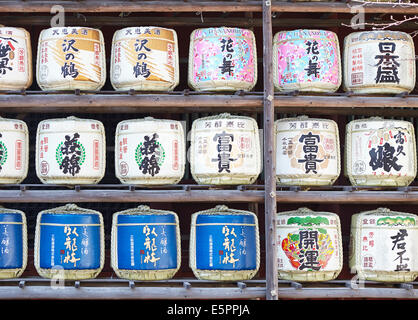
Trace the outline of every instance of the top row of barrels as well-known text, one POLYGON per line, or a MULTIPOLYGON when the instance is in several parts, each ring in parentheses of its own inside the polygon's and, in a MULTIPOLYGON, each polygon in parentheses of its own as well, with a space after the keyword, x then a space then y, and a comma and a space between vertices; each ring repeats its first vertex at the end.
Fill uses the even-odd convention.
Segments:
MULTIPOLYGON (((415 56, 413 38, 405 32, 387 30, 354 32, 344 38, 344 56, 341 60, 338 35, 330 30, 298 30, 276 32, 273 42, 273 64, 274 84, 276 91, 289 92, 294 91, 332 93, 342 87, 346 91, 362 94, 384 93, 389 94, 409 93, 415 88, 415 56)), ((130 27, 115 31, 113 35, 110 64, 110 83, 116 91, 134 90, 141 91, 172 91, 179 83, 179 56, 176 30, 158 27, 130 27)), ((42 30, 39 37, 37 51, 36 80, 41 90, 74 90, 97 91, 104 86, 106 79, 105 45, 102 32, 98 29, 83 27, 55 27, 42 30)), ((196 29, 191 33, 188 64, 188 84, 195 91, 251 91, 257 83, 257 56, 255 35, 251 30, 230 27, 196 29)), ((26 29, 0 26, 0 90, 24 90, 32 85, 32 58, 30 36, 26 29)))

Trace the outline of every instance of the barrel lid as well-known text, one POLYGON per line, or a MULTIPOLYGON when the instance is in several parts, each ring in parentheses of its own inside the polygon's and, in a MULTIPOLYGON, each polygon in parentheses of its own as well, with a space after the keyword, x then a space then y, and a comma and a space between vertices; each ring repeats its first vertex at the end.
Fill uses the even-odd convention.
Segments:
POLYGON ((277 215, 278 216, 300 216, 311 215, 330 216, 338 218, 338 215, 334 213, 330 212, 316 211, 314 211, 306 207, 301 207, 297 209, 289 211, 282 212, 278 212, 277 215))
POLYGON ((224 205, 217 205, 213 208, 197 212, 193 214, 194 216, 201 215, 209 215, 224 214, 229 215, 227 214, 233 215, 237 214, 242 215, 251 215, 256 216, 253 212, 242 210, 230 208, 228 206, 224 205))
POLYGON ((93 210, 85 208, 82 208, 73 203, 69 203, 62 206, 51 209, 48 209, 41 212, 42 213, 62 213, 73 214, 71 213, 77 214, 77 213, 100 214, 98 211, 93 210))
POLYGON ((363 216, 374 215, 396 216, 405 216, 412 217, 416 219, 418 219, 418 215, 411 213, 396 211, 394 211, 388 208, 383 207, 379 207, 379 208, 373 210, 365 211, 361 212, 357 214, 357 217, 363 216))
POLYGON ((175 212, 167 210, 153 209, 151 208, 147 205, 139 205, 137 207, 121 211, 115 213, 115 216, 122 215, 134 215, 138 214, 149 215, 171 215, 178 216, 175 212))

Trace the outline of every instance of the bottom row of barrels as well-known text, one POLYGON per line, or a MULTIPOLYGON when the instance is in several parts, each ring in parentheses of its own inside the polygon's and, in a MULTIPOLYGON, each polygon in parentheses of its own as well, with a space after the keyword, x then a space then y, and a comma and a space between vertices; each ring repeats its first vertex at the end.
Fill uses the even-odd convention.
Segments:
MULTIPOLYGON (((194 213, 191 220, 189 258, 189 265, 197 279, 225 281, 247 280, 253 278, 258 271, 260 264, 259 228, 257 216, 249 211, 232 209, 221 204, 214 208, 194 213)), ((104 263, 104 230, 102 214, 97 211, 81 208, 72 203, 56 208, 42 211, 37 215, 34 249, 34 265, 40 276, 48 278, 71 279, 84 279, 95 278, 102 270, 104 263)), ((111 235, 111 266, 118 277, 133 280, 160 280, 172 278, 181 266, 181 249, 179 221, 176 212, 151 209, 147 206, 142 205, 136 208, 113 213, 111 235)), ((352 215, 349 256, 349 262, 352 273, 357 273, 360 279, 389 282, 412 282, 418 275, 418 215, 393 211, 386 208, 373 210, 352 215)), ((280 279, 300 281, 323 281, 335 279, 342 269, 343 253, 340 220, 337 214, 329 212, 315 212, 305 207, 292 211, 277 213, 277 251, 278 275, 280 279)), ((27 230, 25 213, 18 210, 1 208, 0 213, 0 278, 16 278, 22 274, 27 264, 27 230)))

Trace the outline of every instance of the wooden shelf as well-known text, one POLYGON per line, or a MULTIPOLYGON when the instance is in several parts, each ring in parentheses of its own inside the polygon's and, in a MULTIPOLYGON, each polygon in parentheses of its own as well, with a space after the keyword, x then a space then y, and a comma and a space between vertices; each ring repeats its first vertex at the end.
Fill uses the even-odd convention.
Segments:
POLYGON ((264 201, 264 190, 263 186, 245 185, 227 188, 223 188, 211 186, 189 185, 181 185, 169 186, 162 188, 150 188, 146 189, 125 185, 102 185, 104 184, 81 186, 67 187, 51 185, 33 185, 6 185, 0 187, 0 203, 30 203, 34 202, 63 203, 73 202, 77 203, 110 202, 168 202, 172 203, 176 202, 254 202, 259 203, 264 201))
POLYGON ((38 277, 30 278, 6 279, 0 280, 0 299, 5 300, 34 299, 32 298, 41 299, 67 300, 76 299, 122 299, 126 300, 149 299, 249 299, 263 299, 265 296, 265 281, 260 280, 251 280, 240 282, 229 282, 221 283, 219 282, 190 279, 150 281, 144 282, 110 278, 98 278, 89 280, 71 281, 67 279, 61 287, 58 280, 45 279, 38 277))

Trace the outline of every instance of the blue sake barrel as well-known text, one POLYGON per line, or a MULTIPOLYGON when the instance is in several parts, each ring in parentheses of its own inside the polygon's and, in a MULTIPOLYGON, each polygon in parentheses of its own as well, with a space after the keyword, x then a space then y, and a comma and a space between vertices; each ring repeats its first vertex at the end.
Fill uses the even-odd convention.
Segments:
POLYGON ((103 219, 101 213, 96 211, 77 207, 75 204, 68 204, 65 206, 43 211, 38 214, 35 235, 35 267, 40 275, 47 278, 74 279, 87 279, 96 277, 103 268, 104 260, 104 240, 103 219))
POLYGON ((148 206, 139 206, 138 208, 130 209, 113 214, 112 234, 111 265, 117 275, 122 278, 133 280, 159 280, 172 278, 179 268, 181 263, 180 238, 179 222, 176 213, 170 211, 150 209, 148 206))
POLYGON ((0 278, 16 278, 20 276, 26 268, 27 262, 27 227, 25 214, 21 211, 13 209, 0 208, 0 278))
POLYGON ((195 275, 199 279, 228 281, 239 280, 247 280, 252 278, 258 271, 260 258, 258 224, 257 216, 253 212, 231 209, 225 206, 216 206, 215 208, 198 212, 192 215, 192 220, 190 240, 190 259, 189 264, 195 275))

